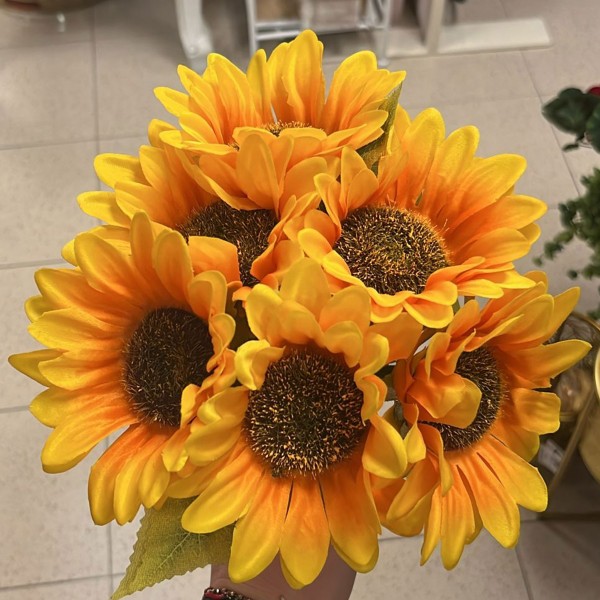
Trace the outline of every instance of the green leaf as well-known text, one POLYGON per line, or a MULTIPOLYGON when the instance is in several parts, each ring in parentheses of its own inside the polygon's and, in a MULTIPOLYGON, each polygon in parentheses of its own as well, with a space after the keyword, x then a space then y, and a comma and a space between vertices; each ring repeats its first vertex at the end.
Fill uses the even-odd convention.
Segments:
POLYGON ((561 91, 557 97, 543 106, 542 111, 545 118, 558 128, 564 131, 575 134, 578 138, 582 138, 586 130, 586 125, 588 120, 598 105, 600 105, 600 97, 591 94, 587 94, 576 88, 568 88, 561 91))
POLYGON ((118 600, 126 596, 167 579, 183 574, 212 563, 228 563, 233 531, 233 525, 210 534, 202 535, 191 533, 181 527, 181 516, 193 499, 169 499, 160 510, 148 509, 141 521, 130 562, 124 577, 119 586, 112 596, 112 600, 118 600))
POLYGON ((586 137, 589 141, 594 149, 598 152, 600 152, 600 104, 598 104, 587 123, 586 130, 586 137))
POLYGON ((372 142, 358 149, 358 153, 363 159, 367 166, 377 173, 377 165, 380 158, 385 152, 391 129, 394 123, 396 111, 401 90, 402 85, 399 85, 389 94, 379 108, 388 112, 388 117, 382 126, 383 132, 381 136, 372 142))

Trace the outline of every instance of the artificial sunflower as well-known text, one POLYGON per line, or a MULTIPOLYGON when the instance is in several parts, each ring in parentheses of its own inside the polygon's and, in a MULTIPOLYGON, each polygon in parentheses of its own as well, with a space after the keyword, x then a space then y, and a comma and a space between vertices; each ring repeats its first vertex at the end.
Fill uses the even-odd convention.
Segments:
MULTIPOLYGON (((378 413, 386 396, 387 386, 376 374, 389 360, 389 341, 369 326, 369 295, 356 287, 331 295, 324 273, 314 261, 305 258, 294 265, 284 277, 279 291, 259 284, 249 293, 246 304, 249 327, 257 339, 244 344, 236 351, 236 373, 241 385, 216 394, 200 407, 187 447, 191 462, 212 471, 208 484, 201 467, 198 472, 198 490, 183 482, 188 495, 200 494, 183 514, 182 525, 191 532, 208 533, 236 522, 228 571, 234 582, 255 578, 279 553, 283 572, 291 585, 298 588, 312 582, 323 568, 330 544, 352 568, 363 572, 372 568, 377 560, 379 523, 369 486, 370 473, 386 478, 399 477, 405 469, 406 459, 401 436, 390 423, 391 413, 382 418, 378 413), (228 463, 214 474, 214 462, 225 459, 228 463)), ((397 322, 396 336, 401 336, 402 322, 397 322)))
POLYGON ((325 80, 322 68, 323 45, 312 31, 306 30, 291 42, 279 44, 267 60, 264 50, 259 50, 251 60, 246 74, 224 57, 217 54, 208 55, 206 72, 200 75, 183 66, 179 66, 179 75, 186 93, 167 88, 158 88, 155 93, 166 109, 179 119, 181 131, 166 132, 162 138, 168 143, 195 153, 225 156, 235 152, 240 140, 238 135, 249 128, 269 136, 289 136, 302 140, 310 146, 318 145, 320 152, 330 152, 345 146, 358 149, 381 137, 388 112, 381 108, 389 95, 396 91, 406 74, 379 69, 373 52, 359 52, 344 60, 334 74, 328 94, 325 99, 325 80))
MULTIPOLYGON (((188 241, 196 237, 214 237, 234 245, 237 251, 240 278, 246 290, 260 280, 274 286, 280 274, 303 255, 298 246, 283 238, 283 226, 290 220, 317 206, 319 199, 313 185, 314 176, 321 173, 335 174, 340 167, 337 159, 312 156, 305 158, 298 153, 296 141, 289 137, 264 139, 256 134, 248 134, 241 143, 239 151, 228 161, 213 161, 207 156, 201 167, 190 162, 182 151, 164 145, 160 140, 160 133, 171 130, 170 125, 154 120, 149 129, 150 146, 141 146, 139 157, 104 153, 96 158, 95 167, 99 178, 115 190, 83 193, 78 199, 81 207, 88 214, 104 221, 107 225, 93 230, 96 235, 128 247, 130 219, 140 210, 148 214, 157 232, 167 228, 179 231, 188 241)), ((73 243, 64 249, 65 258, 73 263, 73 243)))
POLYGON ((99 525, 115 519, 121 524, 133 519, 141 504, 149 508, 162 501, 170 480, 170 471, 181 469, 186 461, 184 446, 198 404, 210 394, 229 386, 235 379, 233 353, 228 347, 235 330, 234 318, 224 313, 229 287, 217 254, 211 269, 195 275, 184 237, 172 230, 156 235, 148 219, 142 212, 132 218, 128 251, 87 232, 74 239, 75 269, 42 269, 35 274, 41 295, 31 298, 26 305, 32 336, 49 349, 11 356, 11 365, 49 388, 31 403, 31 411, 42 423, 54 428, 42 451, 42 465, 48 473, 64 472, 78 463, 102 440, 124 427, 128 427, 91 468, 89 491, 92 516, 99 525))
POLYGON ((437 328, 446 326, 454 316, 453 306, 459 296, 500 297, 505 289, 528 287, 532 282, 517 273, 512 262, 526 254, 539 234, 539 228, 533 222, 545 212, 546 205, 537 199, 512 193, 515 183, 525 169, 525 160, 513 154, 477 159, 478 132, 473 126, 460 129, 445 138, 442 116, 434 109, 425 110, 412 123, 399 107, 390 144, 391 153, 380 158, 376 176, 355 151, 345 148, 342 153, 341 180, 326 174, 318 175, 314 180, 329 216, 315 210, 288 226, 288 235, 297 239, 307 254, 319 261, 337 289, 352 286, 365 287, 371 296, 373 321, 388 321, 404 310, 427 326, 437 328))
POLYGON ((555 431, 559 425, 559 398, 547 390, 551 379, 580 360, 589 351, 589 344, 578 340, 546 343, 576 304, 579 289, 571 289, 556 297, 547 294, 547 283, 542 273, 529 273, 533 286, 526 290, 509 290, 501 298, 491 300, 482 309, 474 299, 466 303, 458 312, 446 331, 433 334, 427 347, 410 360, 400 360, 395 368, 394 381, 404 418, 411 427, 406 439, 408 460, 415 463, 404 481, 392 484, 392 493, 383 489, 378 497, 384 504, 386 526, 399 534, 413 534, 425 527, 422 562, 427 561, 436 546, 441 541, 441 557, 446 568, 453 568, 459 560, 465 545, 473 540, 484 526, 502 546, 513 547, 518 540, 520 521, 518 505, 537 511, 545 510, 547 502, 546 486, 538 471, 528 463, 538 450, 539 435, 555 431))

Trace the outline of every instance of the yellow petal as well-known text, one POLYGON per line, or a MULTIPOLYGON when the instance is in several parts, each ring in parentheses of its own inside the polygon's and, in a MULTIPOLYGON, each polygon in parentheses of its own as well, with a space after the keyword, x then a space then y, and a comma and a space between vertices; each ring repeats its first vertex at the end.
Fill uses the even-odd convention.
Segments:
MULTIPOLYGON (((148 459, 165 440, 162 436, 155 436, 150 439, 144 445, 137 448, 135 453, 132 454, 129 459, 122 467, 115 480, 114 497, 114 510, 116 522, 122 525, 132 521, 140 508, 141 498, 139 483, 142 473, 148 459)), ((165 470, 161 463, 159 469, 165 470)))
POLYGON ((405 471, 407 464, 406 450, 401 436, 388 420, 377 415, 373 415, 370 419, 371 424, 363 453, 362 462, 365 469, 371 473, 380 477, 390 479, 400 477, 405 471))
POLYGON ((441 548, 441 555, 443 564, 446 569, 453 569, 458 563, 462 555, 464 548, 476 530, 476 526, 471 499, 458 472, 454 472, 454 485, 442 501, 441 548))
POLYGON ((291 480, 283 478, 279 479, 271 477, 267 474, 261 480, 257 487, 254 499, 247 512, 236 524, 233 535, 230 558, 228 568, 229 576, 233 582, 240 582, 252 579, 259 575, 274 559, 278 553, 284 522, 290 499, 291 480))
POLYGON ((189 96, 179 91, 164 87, 158 87, 153 90, 157 98, 168 112, 178 117, 189 111, 189 96))
POLYGON ((431 504, 429 515, 424 528, 424 539, 421 551, 421 559, 420 564, 424 565, 429 559, 440 539, 442 522, 442 504, 443 500, 441 491, 438 487, 432 495, 431 504))
POLYGON ((339 468, 331 470, 324 474, 321 479, 323 497, 331 535, 334 546, 340 555, 351 567, 360 572, 365 572, 371 568, 376 560, 378 551, 378 543, 377 539, 379 528, 378 516, 371 498, 366 489, 362 469, 339 468))
POLYGON ((308 259, 304 259, 293 265, 285 276, 281 286, 280 294, 283 299, 292 300, 297 302, 311 311, 314 316, 318 319, 322 309, 331 296, 324 272, 316 261, 308 259))
POLYGON ((88 233, 78 235, 74 243, 74 249, 77 263, 83 273, 90 286, 102 293, 115 294, 135 304, 139 299, 138 283, 139 279, 135 274, 126 256, 114 246, 96 235, 88 233))
POLYGON ((186 448, 191 460, 197 465, 205 465, 223 456, 233 447, 240 437, 240 428, 248 403, 248 393, 245 388, 239 387, 229 389, 214 396, 203 404, 198 411, 198 417, 201 424, 195 427, 189 438, 186 448))
POLYGON ((351 321, 355 323, 361 332, 365 332, 369 326, 370 306, 370 298, 366 290, 358 287, 348 287, 338 292, 334 295, 324 304, 319 317, 319 322, 323 330, 325 331, 336 324, 345 321, 351 321))
POLYGON ((560 406, 560 399, 556 394, 548 392, 539 392, 534 390, 519 388, 515 388, 511 390, 511 396, 520 423, 525 429, 540 434, 544 434, 554 432, 559 428, 560 422, 559 418, 560 406))
POLYGON ((406 434, 404 441, 407 454, 407 459, 409 463, 415 463, 424 459, 426 455, 426 446, 423 440, 418 424, 415 422, 406 434))
POLYGON ((475 127, 463 127, 450 134, 440 146, 430 170, 430 174, 421 203, 425 212, 437 204, 436 198, 451 196, 450 191, 456 188, 458 179, 462 176, 472 160, 478 145, 479 133, 475 127))
POLYGON ((283 354, 284 348, 271 347, 268 341, 264 340, 246 342, 237 350, 235 360, 236 373, 239 381, 249 389, 255 390, 261 387, 265 376, 266 370, 271 363, 277 361, 283 354))
POLYGON ((530 510, 540 512, 546 509, 548 501, 548 497, 546 485, 538 470, 531 465, 494 438, 489 436, 485 443, 478 446, 478 454, 483 457, 513 500, 522 506, 530 510))
POLYGON ((434 109, 427 109, 418 115, 408 128, 402 140, 402 145, 408 156, 408 160, 396 183, 397 189, 396 202, 399 207, 412 206, 423 190, 439 145, 444 138, 445 132, 444 122, 439 112, 434 109))
POLYGON ((163 446, 167 439, 158 442, 152 455, 147 458, 143 467, 139 481, 139 491, 141 500, 143 505, 148 508, 155 506, 163 496, 167 488, 170 481, 170 475, 165 467, 161 453, 163 446))
POLYGON ((256 108, 261 115, 264 123, 268 123, 272 118, 270 95, 270 83, 265 50, 259 49, 254 55, 250 61, 247 72, 247 79, 252 90, 252 94, 256 108))
POLYGON ((361 417, 364 423, 371 418, 374 414, 378 412, 386 398, 388 389, 385 383, 378 377, 374 375, 369 375, 358 380, 354 379, 357 386, 363 393, 364 400, 361 410, 361 417))
POLYGON ((389 351, 389 344, 387 338, 372 332, 368 332, 364 339, 363 349, 360 361, 360 368, 356 371, 355 376, 356 381, 365 376, 374 374, 388 363, 389 351))
POLYGON ((540 346, 535 348, 522 350, 515 354, 521 369, 525 374, 529 371, 537 377, 553 377, 565 370, 576 363, 588 353, 590 346, 588 343, 580 340, 565 340, 550 345, 540 346))
POLYGON ((258 284, 252 290, 248 296, 246 303, 246 312, 248 323, 253 334, 260 339, 266 338, 270 329, 269 324, 274 313, 281 304, 282 300, 279 294, 267 286, 258 284))
POLYGON ((15 354, 8 357, 8 360, 12 367, 44 386, 50 387, 51 383, 41 372, 39 368, 39 364, 46 361, 53 360, 60 356, 61 351, 53 349, 44 349, 25 353, 15 354))
POLYGON ((431 490, 435 488, 439 481, 438 476, 430 460, 424 460, 417 463, 412 469, 408 475, 404 484, 390 505, 387 514, 386 519, 392 521, 401 519, 413 509, 421 499, 427 495, 431 490))
POLYGON ((287 570, 296 582, 303 586, 310 584, 320 573, 327 558, 330 541, 330 534, 319 485, 314 481, 308 478, 295 478, 293 485, 289 509, 284 526, 280 547, 281 558, 287 570))
POLYGON ((350 367, 354 367, 359 361, 361 356, 363 343, 363 336, 361 331, 357 325, 352 321, 344 321, 336 324, 331 327, 325 332, 324 339, 325 347, 333 354, 343 354, 346 364, 350 367))
POLYGON ((187 287, 193 276, 191 261, 186 243, 182 235, 174 231, 168 231, 160 234, 155 243, 153 250, 153 264, 160 281, 174 298, 184 303, 187 301, 187 287))
POLYGON ((209 533, 233 523, 245 512, 249 504, 253 501, 262 473, 256 464, 249 450, 245 450, 221 470, 202 494, 187 508, 182 517, 182 525, 186 530, 196 533, 209 533))
POLYGON ((240 277, 237 248, 234 244, 217 238, 198 236, 193 236, 188 239, 188 244, 192 265, 195 273, 211 270, 220 270, 223 274, 228 282, 239 281, 240 277))
POLYGON ((490 470, 488 466, 479 460, 461 461, 460 469, 464 471, 472 491, 476 505, 484 526, 497 541, 504 547, 511 548, 517 543, 520 527, 520 515, 516 504, 502 484, 490 470))
POLYGON ((285 115, 277 115, 280 120, 296 121, 315 125, 319 123, 324 100, 325 81, 321 66, 323 50, 323 45, 312 31, 306 30, 290 43, 285 62, 285 69, 282 74, 284 87, 287 93, 286 101, 289 108, 285 115))
MULTIPOLYGON (((280 179, 274 162, 274 158, 267 144, 257 135, 250 135, 240 149, 238 156, 237 171, 239 179, 244 182, 246 195, 259 207, 263 209, 273 209, 278 207, 279 199, 283 191, 283 183, 280 179)), ((288 144, 288 152, 291 156, 292 143, 288 144)))
POLYGON ((113 189, 118 181, 134 181, 146 183, 141 167, 139 159, 133 156, 118 154, 101 154, 96 157, 94 161, 94 167, 100 180, 113 189))
POLYGON ((94 522, 98 525, 103 525, 115 518, 114 509, 114 493, 116 479, 121 469, 133 455, 137 452, 138 448, 143 446, 152 435, 150 428, 137 425, 129 428, 117 439, 91 468, 88 486, 88 493, 91 512, 94 522))
POLYGON ((432 426, 421 424, 421 431, 425 442, 429 450, 433 452, 437 458, 440 478, 442 495, 446 495, 452 486, 453 482, 453 476, 450 464, 444 453, 443 446, 443 441, 440 432, 432 426))
POLYGON ((112 225, 117 225, 125 227, 129 226, 130 220, 120 209, 116 201, 116 195, 112 192, 86 192, 78 196, 77 201, 82 210, 89 215, 112 225))
POLYGON ((70 350, 72 356, 81 357, 85 356, 91 360, 106 360, 114 358, 119 354, 123 346, 122 330, 92 318, 88 313, 75 309, 60 309, 46 312, 36 321, 30 324, 29 329, 32 336, 43 344, 49 347, 56 347, 62 350, 70 350))
POLYGON ((64 355, 57 358, 40 363, 39 368, 42 375, 50 384, 70 390, 86 389, 93 386, 105 384, 107 382, 116 382, 122 380, 121 365, 116 361, 91 365, 89 360, 76 360, 64 355))
POLYGON ((74 462, 78 462, 86 456, 93 447, 112 433, 122 427, 135 423, 137 419, 126 406, 116 407, 99 404, 96 408, 77 415, 71 415, 69 419, 59 425, 51 434, 45 444, 42 454, 42 463, 45 471, 52 473, 61 472, 72 467, 74 462))
MULTIPOLYGON (((416 348, 423 329, 422 325, 407 313, 402 313, 392 321, 384 323, 377 323, 372 326, 371 331, 383 336, 388 340, 389 348, 389 362, 410 358, 416 348)), ((353 290, 361 289, 352 287, 346 289, 353 290)))
MULTIPOLYGON (((290 301, 285 301, 281 306, 274 322, 277 326, 276 330, 282 340, 293 344, 304 345, 313 342, 322 347, 324 343, 323 340, 323 335, 315 316, 301 305, 290 301)), ((276 340, 279 344, 279 340, 271 334, 268 339, 276 340)))

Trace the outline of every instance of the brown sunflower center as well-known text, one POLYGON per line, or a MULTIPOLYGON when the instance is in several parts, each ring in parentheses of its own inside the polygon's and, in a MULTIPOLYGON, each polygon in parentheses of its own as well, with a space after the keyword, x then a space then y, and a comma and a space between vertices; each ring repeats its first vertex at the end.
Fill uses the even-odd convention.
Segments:
POLYGON ((207 375, 207 364, 213 353, 212 340, 206 323, 199 317, 185 310, 174 308, 160 308, 152 311, 143 318, 125 345, 122 375, 124 387, 133 408, 142 421, 176 427, 180 424, 181 393, 190 382, 200 386, 207 375))
POLYGON ((242 284, 249 286, 255 285, 258 281, 250 272, 253 262, 268 248, 268 237, 278 222, 273 211, 264 209, 252 210, 237 210, 221 200, 197 211, 182 225, 177 228, 187 240, 191 236, 205 236, 218 238, 229 242, 235 245, 237 249, 242 284))
POLYGON ((360 441, 365 428, 361 418, 363 394, 355 384, 352 371, 341 361, 334 356, 307 349, 293 349, 268 367, 264 382, 260 389, 250 392, 244 427, 251 448, 270 468, 273 476, 316 475, 349 457, 360 441))
POLYGON ((351 212, 343 223, 341 235, 333 248, 347 263, 351 273, 366 285, 375 289, 380 293, 393 294, 405 290, 420 293, 424 290, 428 277, 437 270, 449 266, 446 250, 441 237, 427 218, 412 212, 386 207, 364 207, 351 212))
POLYGON ((471 424, 465 428, 461 428, 449 425, 431 422, 425 422, 440 431, 445 450, 450 451, 468 448, 480 440, 490 428, 494 422, 500 410, 503 398, 506 392, 506 388, 495 358, 487 348, 483 347, 470 352, 466 352, 461 355, 457 363, 456 372, 463 377, 469 379, 477 385, 482 393, 480 404, 475 418, 471 424))
POLYGON ((262 126, 265 129, 277 137, 280 135, 283 130, 288 129, 293 129, 311 127, 311 125, 303 122, 295 121, 285 122, 280 121, 272 123, 268 123, 262 126))

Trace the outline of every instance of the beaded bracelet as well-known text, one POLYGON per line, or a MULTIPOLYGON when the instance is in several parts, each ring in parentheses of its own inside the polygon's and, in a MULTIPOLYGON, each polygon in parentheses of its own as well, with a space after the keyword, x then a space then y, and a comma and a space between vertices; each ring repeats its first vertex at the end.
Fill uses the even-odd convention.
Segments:
POLYGON ((251 599, 243 595, 231 590, 224 588, 216 588, 210 587, 205 590, 203 595, 202 600, 251 600, 251 599))

